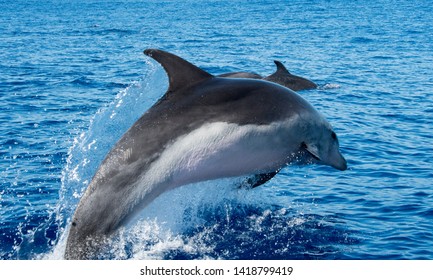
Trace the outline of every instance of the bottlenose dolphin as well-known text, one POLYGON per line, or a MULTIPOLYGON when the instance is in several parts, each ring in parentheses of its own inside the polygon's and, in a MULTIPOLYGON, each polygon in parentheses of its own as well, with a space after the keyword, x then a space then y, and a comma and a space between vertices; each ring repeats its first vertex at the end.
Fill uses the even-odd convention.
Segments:
POLYGON ((220 77, 235 78, 242 78, 261 79, 276 83, 286 87, 295 91, 317 88, 317 85, 313 82, 305 78, 291 74, 283 64, 279 61, 275 60, 274 62, 277 66, 277 70, 272 74, 266 77, 262 77, 262 76, 256 73, 250 72, 235 72, 225 73, 217 76, 220 77))
POLYGON ((143 52, 159 62, 168 74, 169 86, 164 96, 135 122, 110 151, 99 167, 79 203, 73 217, 67 241, 65 259, 82 259, 95 258, 99 248, 107 237, 160 195, 168 190, 191 183, 220 178, 255 174, 260 176, 251 184, 258 185, 270 179, 283 167, 293 162, 326 164, 340 170, 346 170, 346 161, 340 153, 338 140, 329 123, 305 100, 296 93, 282 86, 262 80, 246 79, 235 79, 215 77, 181 58, 161 50, 149 49, 143 52))
POLYGON ((258 79, 262 79, 264 78, 260 75, 256 73, 250 72, 229 72, 231 73, 226 73, 218 75, 218 77, 235 78, 243 78, 258 79))

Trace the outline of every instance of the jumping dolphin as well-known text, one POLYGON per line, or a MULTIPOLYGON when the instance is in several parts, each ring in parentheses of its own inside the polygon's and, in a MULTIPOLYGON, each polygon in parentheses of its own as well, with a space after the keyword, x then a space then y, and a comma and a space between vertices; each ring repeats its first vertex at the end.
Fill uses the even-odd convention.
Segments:
POLYGON ((164 96, 135 122, 110 151, 99 167, 78 205, 70 227, 65 254, 65 259, 84 259, 95 258, 99 248, 105 239, 161 194, 171 189, 191 183, 220 178, 255 174, 262 175, 256 185, 268 180, 283 167, 293 162, 326 164, 342 171, 347 168, 346 161, 340 153, 338 140, 329 123, 306 101, 296 93, 282 86, 262 80, 221 78, 213 76, 179 57, 161 50, 149 49, 143 52, 159 62, 168 74, 169 86, 164 96))
POLYGON ((314 89, 318 86, 313 82, 305 78, 291 74, 286 68, 280 61, 275 60, 274 63, 276 64, 277 68, 276 72, 266 77, 262 77, 262 76, 256 73, 244 72, 237 72, 225 73, 217 76, 220 77, 235 78, 242 78, 261 79, 276 83, 286 87, 295 91, 310 89, 314 89))

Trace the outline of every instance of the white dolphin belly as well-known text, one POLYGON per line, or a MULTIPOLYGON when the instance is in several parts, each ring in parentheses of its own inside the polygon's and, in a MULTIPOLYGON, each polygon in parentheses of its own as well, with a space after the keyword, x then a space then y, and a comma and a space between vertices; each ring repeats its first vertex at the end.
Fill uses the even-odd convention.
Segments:
POLYGON ((136 183, 141 187, 135 188, 136 193, 131 196, 139 198, 144 207, 148 204, 158 195, 172 188, 196 182, 228 177, 247 175, 257 173, 266 173, 275 171, 287 162, 290 155, 294 154, 299 148, 295 136, 291 135, 293 120, 265 125, 240 125, 222 122, 218 122, 206 124, 191 132, 178 138, 165 149, 157 159, 136 183))

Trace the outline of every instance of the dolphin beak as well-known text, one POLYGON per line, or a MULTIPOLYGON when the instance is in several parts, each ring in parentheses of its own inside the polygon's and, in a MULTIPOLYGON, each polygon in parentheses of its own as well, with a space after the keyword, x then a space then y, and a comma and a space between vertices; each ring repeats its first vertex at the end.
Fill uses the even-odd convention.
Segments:
POLYGON ((310 156, 316 163, 321 164, 327 165, 339 170, 343 171, 347 169, 347 162, 340 152, 338 148, 330 151, 329 154, 323 157, 320 157, 319 154, 317 147, 314 145, 308 145, 304 143, 302 143, 302 147, 310 156))
POLYGON ((338 151, 333 155, 331 156, 326 164, 327 164, 334 168, 338 170, 343 171, 347 169, 347 162, 344 157, 343 157, 339 151, 338 151))

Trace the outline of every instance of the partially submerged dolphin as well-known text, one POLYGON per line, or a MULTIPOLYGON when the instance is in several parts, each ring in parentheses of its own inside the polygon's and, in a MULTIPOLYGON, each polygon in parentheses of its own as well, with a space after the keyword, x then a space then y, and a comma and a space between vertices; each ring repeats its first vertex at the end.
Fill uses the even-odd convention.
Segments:
POLYGON ((129 220, 161 194, 171 189, 190 183, 226 177, 249 175, 261 175, 252 183, 256 186, 270 179, 284 166, 293 162, 325 164, 344 171, 348 165, 339 150, 338 140, 329 123, 306 101, 296 93, 284 87, 263 80, 222 78, 213 76, 179 57, 161 50, 147 49, 144 53, 159 62, 168 74, 169 87, 165 95, 133 124, 103 160, 76 209, 69 232, 65 254, 65 259, 83 259, 94 258, 104 239, 129 220))
POLYGON ((279 61, 275 60, 274 63, 276 64, 277 68, 276 72, 266 77, 262 77, 262 76, 256 73, 248 72, 236 72, 226 73, 219 75, 219 77, 236 78, 242 78, 261 79, 276 83, 286 87, 295 91, 317 88, 317 85, 313 82, 305 78, 291 74, 283 64, 279 61))

